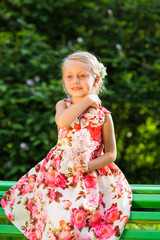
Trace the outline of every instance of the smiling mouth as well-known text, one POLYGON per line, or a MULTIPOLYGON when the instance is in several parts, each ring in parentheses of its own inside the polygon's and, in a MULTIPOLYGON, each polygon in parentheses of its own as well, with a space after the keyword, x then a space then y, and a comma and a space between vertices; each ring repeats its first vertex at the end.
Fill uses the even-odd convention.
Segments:
POLYGON ((79 87, 75 87, 71 89, 74 90, 78 90, 83 89, 79 87))

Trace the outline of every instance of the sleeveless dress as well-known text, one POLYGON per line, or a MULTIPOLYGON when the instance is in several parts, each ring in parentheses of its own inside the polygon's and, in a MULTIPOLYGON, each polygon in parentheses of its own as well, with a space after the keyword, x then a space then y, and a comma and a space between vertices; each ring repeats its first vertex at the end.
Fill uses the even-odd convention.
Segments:
MULTIPOLYGON (((131 189, 124 175, 114 162, 104 167, 84 173, 75 171, 73 167, 73 162, 82 159, 86 161, 91 161, 103 154, 104 145, 102 139, 102 127, 106 116, 111 113, 102 106, 97 108, 90 107, 66 128, 58 128, 58 142, 49 152, 45 158, 32 168, 23 176, 19 180, 18 182, 5 193, 1 201, 2 208, 10 221, 30 240, 107 240, 115 240, 119 239, 130 215, 132 202, 132 194, 131 189)), ((73 104, 71 99, 64 99, 69 107, 73 104)))

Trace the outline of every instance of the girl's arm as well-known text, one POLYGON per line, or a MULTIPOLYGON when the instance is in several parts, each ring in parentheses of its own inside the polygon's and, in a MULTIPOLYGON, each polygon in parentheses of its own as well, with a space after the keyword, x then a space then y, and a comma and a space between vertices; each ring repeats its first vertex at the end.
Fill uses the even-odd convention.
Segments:
POLYGON ((90 106, 93 105, 93 106, 100 105, 100 100, 96 94, 90 94, 83 97, 80 101, 70 106, 72 107, 67 108, 67 106, 64 100, 60 100, 56 105, 56 111, 55 120, 58 127, 62 128, 67 127, 81 114, 90 106))
POLYGON ((103 140, 105 148, 105 153, 99 157, 89 162, 88 163, 88 171, 90 171, 96 169, 101 168, 105 166, 110 164, 112 162, 116 160, 117 152, 115 136, 114 130, 114 126, 113 121, 111 115, 107 115, 109 116, 106 116, 105 121, 103 125, 102 132, 103 140))

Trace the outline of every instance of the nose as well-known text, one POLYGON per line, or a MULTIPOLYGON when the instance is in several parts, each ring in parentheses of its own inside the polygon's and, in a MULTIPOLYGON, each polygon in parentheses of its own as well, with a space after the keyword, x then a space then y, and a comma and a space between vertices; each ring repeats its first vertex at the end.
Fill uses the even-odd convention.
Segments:
POLYGON ((78 76, 74 77, 73 82, 75 83, 79 83, 80 81, 78 77, 76 77, 78 76))

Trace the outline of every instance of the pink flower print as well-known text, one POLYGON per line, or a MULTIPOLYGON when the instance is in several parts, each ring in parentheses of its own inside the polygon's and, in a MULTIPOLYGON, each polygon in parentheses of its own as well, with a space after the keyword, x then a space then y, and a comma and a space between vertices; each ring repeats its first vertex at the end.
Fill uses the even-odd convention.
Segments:
POLYGON ((90 160, 91 154, 96 148, 98 144, 96 141, 91 141, 91 139, 90 132, 86 129, 81 129, 73 134, 72 141, 72 146, 64 150, 63 155, 66 158, 73 162, 73 164, 77 164, 78 165, 80 161, 87 162, 90 160))
MULTIPOLYGON (((22 183, 23 188, 22 189, 22 196, 23 196, 27 193, 33 191, 35 182, 36 182, 36 179, 34 175, 31 175, 27 177, 29 178, 25 181, 27 182, 28 179, 28 184, 26 184, 23 186, 23 184, 22 183)), ((25 178, 21 181, 23 182, 25 179, 25 178)))
POLYGON ((13 215, 11 213, 7 216, 10 221, 14 220, 13 219, 13 215))
POLYGON ((47 197, 48 195, 49 198, 51 203, 54 199, 55 197, 55 187, 50 188, 52 189, 48 189, 47 197))
POLYGON ((33 224, 30 224, 27 229, 28 230, 23 233, 25 237, 26 236, 28 239, 32 240, 35 240, 36 238, 36 234, 34 230, 33 232, 34 226, 33 224))
POLYGON ((3 209, 5 209, 9 204, 11 202, 11 206, 14 204, 15 200, 15 190, 13 187, 11 188, 6 192, 4 196, 1 200, 1 204, 3 209), (10 201, 12 200, 12 202, 10 201))
POLYGON ((119 213, 118 208, 113 205, 113 206, 109 208, 106 212, 105 217, 104 215, 104 220, 108 223, 113 223, 117 220, 119 219, 119 213))
POLYGON ((118 194, 122 194, 123 186, 122 184, 118 183, 116 186, 118 194))
POLYGON ((58 238, 60 240, 71 240, 71 235, 70 231, 65 231, 63 230, 59 233, 58 238))
POLYGON ((20 188, 23 183, 27 182, 28 176, 27 178, 27 174, 25 175, 19 179, 18 184, 17 182, 16 187, 17 189, 20 188))
POLYGON ((96 212, 92 214, 89 220, 89 224, 91 227, 95 227, 98 223, 99 225, 101 221, 101 216, 99 210, 96 210, 98 211, 94 211, 96 212))
POLYGON ((55 150, 55 147, 53 147, 49 152, 46 157, 45 160, 45 164, 48 162, 52 154, 55 150))
POLYGON ((53 162, 54 167, 59 168, 60 167, 61 159, 56 157, 54 157, 53 162))
POLYGON ((34 184, 36 181, 36 177, 32 175, 31 174, 28 178, 28 183, 30 184, 34 184))
POLYGON ((117 166, 113 163, 113 162, 108 165, 108 166, 112 173, 116 176, 118 175, 119 170, 117 166))
POLYGON ((93 191, 88 194, 87 195, 87 200, 90 205, 91 203, 91 205, 96 207, 98 203, 99 196, 97 192, 95 191, 93 191))
POLYGON ((66 128, 62 130, 60 134, 61 139, 62 138, 66 138, 69 132, 69 130, 70 129, 66 128))
MULTIPOLYGON (((81 148, 83 151, 82 147, 83 145, 84 151, 86 147, 87 150, 90 149, 90 153, 94 150, 95 150, 98 145, 97 141, 94 138, 92 134, 92 132, 91 132, 87 129, 83 129, 79 131, 74 134, 73 139, 73 141, 77 142, 75 143, 80 143, 81 148), (96 141, 93 141, 94 140, 96 141)), ((95 129, 97 128, 93 128, 91 129, 95 129)))
POLYGON ((102 195, 100 193, 99 195, 99 203, 102 203, 103 201, 102 195))
POLYGON ((52 233, 50 232, 48 233, 47 234, 47 240, 56 240, 56 239, 52 233))
POLYGON ((33 240, 37 239, 36 232, 32 231, 34 232, 30 232, 29 234, 25 235, 29 240, 33 240))
POLYGON ((25 184, 23 187, 22 192, 22 196, 23 196, 29 192, 33 191, 34 187, 34 184, 25 184))
POLYGON ((105 117, 106 116, 110 114, 111 112, 105 108, 101 106, 98 108, 102 111, 98 111, 98 115, 101 116, 105 117))
POLYGON ((72 103, 72 99, 71 99, 68 98, 63 100, 66 102, 72 103))
POLYGON ((104 115, 103 111, 99 110, 102 108, 98 109, 98 111, 97 112, 99 117, 104 117, 104 115))
POLYGON ((42 174, 45 170, 46 165, 48 161, 46 158, 43 160, 43 162, 40 168, 40 172, 42 172, 42 174))
POLYGON ((40 209, 40 207, 36 202, 32 208, 32 216, 33 218, 37 218, 38 219, 39 218, 41 214, 40 209))
POLYGON ((64 175, 62 173, 58 173, 58 174, 55 180, 55 185, 56 183, 57 187, 63 188, 64 189, 66 185, 66 181, 64 175))
POLYGON ((36 228, 42 231, 44 227, 44 223, 42 217, 40 217, 39 219, 38 217, 36 224, 36 228))
POLYGON ((46 172, 44 171, 43 173, 42 171, 40 177, 37 182, 37 186, 40 186, 45 178, 46 172))
POLYGON ((79 179, 82 174, 80 171, 78 172, 76 172, 78 173, 73 176, 73 184, 76 184, 77 183, 79 179))
POLYGON ((63 200, 62 202, 63 202, 66 204, 62 207, 67 210, 68 210, 72 204, 73 203, 68 200, 63 200))
POLYGON ((55 183, 56 171, 52 169, 54 168, 50 167, 48 170, 48 172, 47 172, 45 177, 45 181, 48 186, 53 187, 55 186, 55 183))
POLYGON ((95 127, 91 127, 90 125, 88 126, 87 127, 88 131, 89 130, 91 137, 93 140, 98 142, 99 143, 100 143, 102 139, 101 138, 101 133, 102 125, 97 126, 95 127))
POLYGON ((41 190, 36 190, 35 193, 35 197, 37 197, 41 202, 43 198, 43 194, 41 190))
POLYGON ((73 232, 74 236, 73 240, 79 240, 81 233, 79 230, 80 229, 74 228, 73 232))
POLYGON ((95 122, 98 122, 94 120, 98 120, 97 117, 92 114, 88 112, 86 113, 83 115, 82 116, 83 119, 87 121, 85 122, 88 122, 90 124, 95 124, 95 122))
POLYGON ((86 211, 85 213, 83 209, 77 209, 76 211, 75 209, 71 216, 70 224, 76 226, 79 230, 80 228, 85 226, 86 220, 88 214, 86 211))
POLYGON ((40 229, 36 229, 36 236, 37 238, 35 239, 40 240, 42 239, 42 231, 40 229))
POLYGON ((70 231, 70 228, 64 220, 61 220, 60 223, 61 228, 65 231, 70 231))
POLYGON ((13 196, 12 201, 10 205, 13 206, 15 202, 15 196, 14 198, 13 196))
POLYGON ((33 198, 32 198, 30 199, 29 199, 26 205, 26 207, 30 212, 33 204, 33 198))
POLYGON ((41 212, 41 216, 45 224, 46 221, 48 221, 48 215, 47 211, 45 207, 43 207, 43 211, 41 212))
POLYGON ((2 208, 4 209, 8 206, 9 202, 10 201, 6 200, 6 198, 7 194, 6 193, 4 198, 2 198, 1 203, 2 208), (4 201, 4 199, 5 199, 5 200, 4 201))
POLYGON ((108 172, 106 167, 102 167, 104 168, 99 168, 98 171, 100 174, 104 175, 108 174, 106 173, 108 172))
POLYGON ((82 236, 82 240, 92 240, 90 236, 86 234, 82 236))
POLYGON ((124 224, 123 227, 125 227, 128 221, 129 217, 127 216, 123 216, 121 220, 120 219, 121 223, 123 220, 124 224))
POLYGON ((97 236, 99 240, 104 240, 108 239, 115 234, 114 226, 110 224, 107 224, 107 226, 104 222, 100 222, 102 223, 96 225, 94 229, 95 233, 97 236))
POLYGON ((3 197, 0 202, 3 209, 7 206, 9 202, 4 200, 5 197, 3 197))
POLYGON ((80 130, 81 128, 80 124, 74 123, 74 127, 76 131, 80 130))
POLYGON ((93 176, 92 176, 87 175, 83 176, 84 183, 86 188, 90 188, 97 189, 97 178, 93 176))

